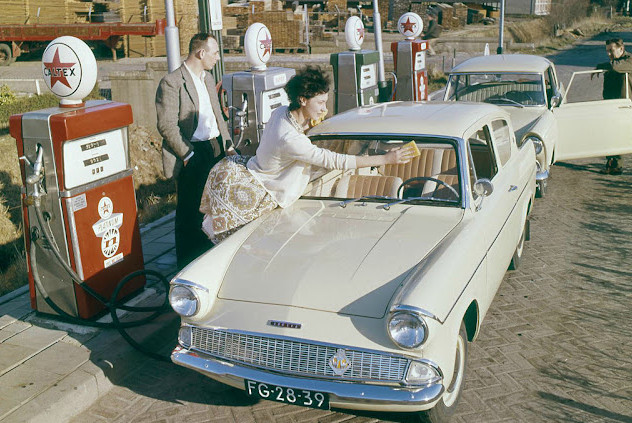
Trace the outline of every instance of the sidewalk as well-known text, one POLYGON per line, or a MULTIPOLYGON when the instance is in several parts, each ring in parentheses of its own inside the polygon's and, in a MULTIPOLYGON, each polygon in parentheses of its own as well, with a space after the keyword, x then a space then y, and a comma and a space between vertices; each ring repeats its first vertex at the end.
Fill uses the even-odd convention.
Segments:
MULTIPOLYGON (((30 308, 29 290, 25 287, 0 298, 0 422, 58 422, 65 421, 81 412, 107 391, 132 368, 142 362, 151 359, 131 347, 116 330, 95 328, 73 325, 36 315, 30 308)), ((141 235, 146 268, 159 271, 169 279, 176 273, 175 245, 173 235, 175 215, 172 213, 141 229, 141 235)), ((172 346, 180 319, 173 312, 162 316, 150 324, 130 330, 131 337, 145 345, 153 342, 157 348, 162 347, 166 356, 172 346)), ((142 295, 146 299, 158 298, 158 292, 149 285, 142 295)))

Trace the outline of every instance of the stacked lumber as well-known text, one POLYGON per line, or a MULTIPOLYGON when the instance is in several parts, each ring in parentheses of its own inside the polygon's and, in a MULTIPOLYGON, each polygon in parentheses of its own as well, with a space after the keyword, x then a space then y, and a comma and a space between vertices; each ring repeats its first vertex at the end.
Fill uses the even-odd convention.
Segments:
POLYGON ((2 10, 2 24, 24 24, 27 19, 28 15, 28 0, 0 0, 0 7, 2 10))
POLYGON ((304 37, 305 27, 303 19, 303 9, 299 7, 294 13, 290 10, 282 11, 265 11, 254 14, 249 13, 249 25, 260 22, 267 26, 271 34, 274 49, 306 49, 304 37))
POLYGON ((444 29, 451 29, 454 22, 453 17, 454 19, 454 8, 446 3, 439 3, 436 7, 440 10, 439 23, 444 29))
POLYGON ((458 2, 460 3, 453 3, 454 13, 454 18, 456 18, 458 27, 462 27, 466 25, 467 23, 468 11, 468 7, 463 3, 458 2))
MULTIPOLYGON (((336 7, 337 6, 340 12, 342 12, 346 11, 347 7, 347 0, 328 0, 326 6, 326 10, 330 12, 336 13, 337 12, 336 7)), ((388 9, 388 2, 384 2, 387 4, 387 11, 388 9)), ((380 13, 382 13, 381 8, 380 6, 380 13)), ((380 5, 381 7, 381 2, 380 5)))

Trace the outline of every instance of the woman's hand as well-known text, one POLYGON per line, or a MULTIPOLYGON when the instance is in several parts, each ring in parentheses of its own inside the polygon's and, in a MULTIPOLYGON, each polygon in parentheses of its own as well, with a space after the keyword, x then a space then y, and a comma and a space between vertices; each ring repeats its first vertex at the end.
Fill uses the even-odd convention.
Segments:
POLYGON ((415 156, 415 152, 409 148, 405 147, 399 147, 390 150, 385 156, 385 164, 403 164, 408 162, 415 156))

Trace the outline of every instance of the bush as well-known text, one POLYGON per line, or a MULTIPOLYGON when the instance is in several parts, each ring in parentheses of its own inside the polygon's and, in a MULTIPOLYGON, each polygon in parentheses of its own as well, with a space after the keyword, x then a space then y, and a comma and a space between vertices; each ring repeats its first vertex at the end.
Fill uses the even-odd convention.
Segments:
MULTIPOLYGON (((0 89, 0 105, 3 105, 0 109, 0 129, 6 129, 9 125, 9 116, 24 113, 37 110, 59 106, 59 98, 50 93, 28 97, 18 97, 7 87, 3 85, 0 89), (1 102, 5 95, 5 90, 7 99, 12 97, 14 101, 9 101, 6 103, 1 102)), ((104 98, 100 96, 98 86, 95 86, 91 93, 87 96, 85 100, 98 99, 104 98)))
POLYGON ((3 85, 1 86, 0 87, 0 106, 4 106, 13 102, 17 99, 15 95, 10 89, 7 85, 3 85))

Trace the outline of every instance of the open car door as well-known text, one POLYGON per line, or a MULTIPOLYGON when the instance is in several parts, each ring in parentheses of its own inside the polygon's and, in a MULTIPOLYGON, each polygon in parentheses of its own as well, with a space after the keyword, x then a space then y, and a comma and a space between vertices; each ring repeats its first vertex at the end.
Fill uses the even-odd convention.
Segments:
MULTIPOLYGON (((558 124, 558 137, 555 149, 555 161, 632 153, 632 100, 628 89, 625 98, 604 100, 602 95, 603 81, 603 71, 599 70, 573 72, 568 88, 567 93, 560 106, 552 110, 558 124)), ((625 80, 626 88, 629 75, 625 74, 625 80)))

